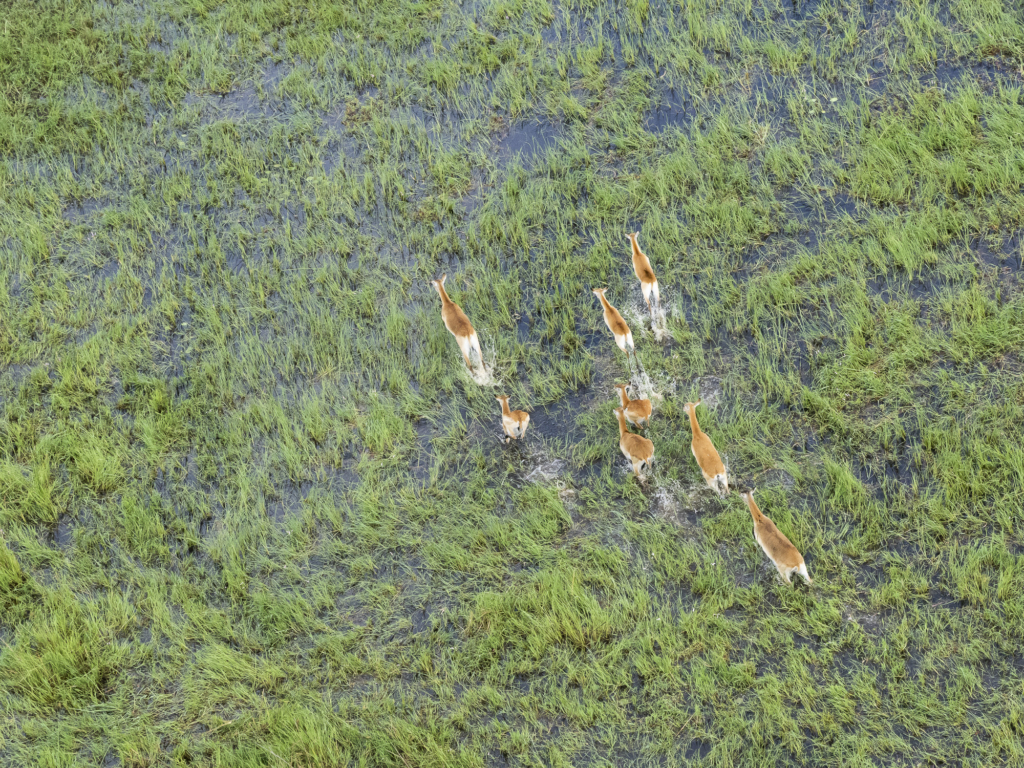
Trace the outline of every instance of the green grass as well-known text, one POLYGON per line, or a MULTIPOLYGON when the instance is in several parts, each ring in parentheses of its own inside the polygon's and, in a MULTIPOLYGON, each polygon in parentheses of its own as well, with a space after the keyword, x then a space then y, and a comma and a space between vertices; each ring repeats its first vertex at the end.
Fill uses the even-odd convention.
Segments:
POLYGON ((1011 765, 1023 762, 1024 528, 1023 370, 1024 24, 1003 2, 563 3, 198 1, 0 3, 0 708, 0 763, 21 766, 458 766, 1011 765), (590 289, 603 286, 631 324, 641 360, 660 395, 649 432, 658 458, 646 487, 632 479, 617 448, 613 385, 629 376, 590 289), (699 419, 727 460, 733 486, 757 486, 760 506, 804 553, 815 587, 783 588, 756 543, 744 502, 702 491, 683 403, 704 396, 699 419), (481 388, 468 377, 428 281, 441 274, 477 329, 497 383, 481 388), (637 230, 659 277, 669 338, 655 342, 629 260, 625 232, 637 230), (500 446, 497 391, 533 413, 526 445, 500 446))

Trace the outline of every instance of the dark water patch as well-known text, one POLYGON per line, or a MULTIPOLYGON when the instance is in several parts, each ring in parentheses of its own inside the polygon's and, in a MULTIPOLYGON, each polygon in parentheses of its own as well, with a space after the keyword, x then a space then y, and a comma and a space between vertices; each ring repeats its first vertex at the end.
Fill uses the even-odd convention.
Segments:
POLYGON ((843 556, 843 563, 853 574, 858 587, 862 591, 868 591, 890 582, 883 566, 875 561, 866 559, 856 560, 843 556))
POLYGON ((175 322, 169 327, 163 327, 159 326, 153 335, 154 344, 152 345, 154 362, 157 366, 163 366, 168 376, 173 380, 181 381, 185 371, 185 367, 192 357, 187 351, 188 345, 187 341, 191 336, 192 313, 187 301, 182 300, 175 322))
POLYGON ((963 601, 953 595, 938 587, 933 586, 929 590, 927 598, 929 604, 932 609, 941 610, 952 612, 959 612, 965 610, 967 607, 963 601))
POLYGON ((435 455, 431 442, 435 438, 443 434, 438 426, 425 419, 420 419, 413 424, 416 437, 416 445, 418 449, 415 453, 415 457, 410 463, 409 469, 413 477, 422 484, 429 484, 431 472, 434 462, 435 455))
POLYGON ((1000 282, 1008 286, 1019 284, 1024 267, 1024 231, 1018 230, 1004 238, 990 239, 978 237, 972 238, 966 246, 974 259, 982 268, 994 271, 1000 282))
POLYGON ((273 486, 275 495, 264 499, 265 510, 268 518, 275 522, 280 523, 292 516, 301 516, 301 508, 315 486, 313 482, 308 480, 294 481, 288 480, 274 483, 273 486))
POLYGON ((672 620, 678 621, 681 616, 692 613, 700 602, 698 596, 694 594, 689 585, 679 583, 675 581, 667 581, 657 584, 651 584, 648 588, 652 606, 664 606, 668 608, 672 620))
POLYGON ((893 271, 872 277, 865 282, 868 296, 874 296, 887 303, 911 300, 921 302, 923 312, 926 305, 938 295, 946 285, 946 280, 938 273, 930 270, 920 272, 915 276, 907 272, 893 271))
POLYGON ((67 221, 74 224, 81 223, 85 221, 93 219, 97 212, 106 207, 106 203, 99 200, 88 198, 74 201, 67 204, 64 210, 64 216, 67 221))
POLYGON ((691 739, 684 754, 685 760, 702 760, 710 754, 714 745, 707 741, 700 739, 691 739))
POLYGON ((660 133, 670 127, 689 133, 690 129, 698 122, 698 114, 697 104, 688 91, 682 88, 673 89, 669 88, 657 97, 657 103, 646 112, 642 119, 642 124, 649 132, 660 133))
POLYGON ((493 146, 492 153, 502 168, 514 159, 519 159, 528 163, 544 150, 554 146, 563 133, 563 127, 554 123, 536 121, 508 125, 493 146))
POLYGON ((1009 57, 993 56, 986 57, 980 61, 958 60, 941 60, 937 62, 933 71, 923 73, 918 79, 919 83, 924 86, 932 86, 948 91, 961 84, 965 79, 974 82, 987 92, 991 92, 999 82, 1006 82, 1019 87, 1022 78, 1019 69, 1019 64, 1015 64, 1009 57))
POLYGON ((516 323, 516 337, 521 342, 526 342, 531 339, 534 323, 534 315, 530 312, 524 312, 526 313, 514 315, 513 319, 516 323))
POLYGON ((363 154, 362 150, 356 141, 347 131, 341 118, 336 113, 328 117, 325 117, 321 127, 320 137, 322 142, 319 154, 323 171, 328 178, 332 177, 339 166, 345 169, 359 165, 363 154))
POLYGON ((762 241, 744 252, 738 274, 743 276, 751 266, 785 261, 799 251, 817 252, 822 239, 827 237, 831 224, 847 217, 861 222, 864 218, 858 212, 857 201, 843 190, 830 188, 812 200, 800 189, 790 188, 777 193, 776 200, 788 221, 781 225, 781 229, 770 234, 762 241))
POLYGON ((117 261, 109 261, 97 270, 96 274, 96 278, 101 282, 114 278, 120 270, 120 263, 117 261))
POLYGON ((198 533, 201 538, 207 538, 216 533, 218 521, 224 520, 223 508, 218 506, 216 511, 211 515, 200 520, 198 527, 198 533))
MULTIPOLYGON (((2 396, 5 391, 15 395, 24 380, 31 372, 35 368, 35 364, 23 364, 11 363, 4 366, 0 370, 0 408, 4 403, 2 396)), ((52 372, 49 377, 53 378, 52 372)))
POLYGON ((290 63, 270 63, 257 75, 257 79, 244 81, 235 85, 231 90, 222 94, 189 92, 183 99, 183 108, 197 108, 200 117, 199 125, 208 125, 218 121, 227 120, 242 123, 255 120, 267 120, 284 121, 295 114, 296 108, 280 95, 280 84, 291 69, 290 63))
POLYGON ((892 23, 900 0, 862 0, 856 3, 833 4, 824 0, 783 0, 776 5, 753 5, 751 18, 740 16, 741 26, 747 35, 756 39, 763 37, 763 29, 766 25, 787 30, 791 41, 809 40, 820 55, 824 37, 835 34, 835 28, 843 28, 851 21, 855 20, 861 33, 877 30, 881 26, 892 23))
POLYGON ((293 65, 289 62, 283 61, 271 61, 265 65, 261 72, 260 83, 263 90, 269 94, 276 94, 281 83, 293 69, 293 65))
POLYGON ((73 535, 79 521, 77 518, 70 515, 61 515, 58 519, 57 525, 52 532, 52 540, 54 545, 60 549, 64 549, 70 546, 73 541, 73 535))
MULTIPOLYGON (((470 184, 468 189, 461 199, 466 219, 471 218, 482 205, 493 185, 489 184, 486 176, 479 168, 473 168, 470 172, 470 184)), ((465 243, 465 230, 461 227, 457 233, 461 241, 465 243)))
MULTIPOLYGON (((507 752, 500 748, 492 748, 487 752, 486 764, 490 766, 509 766, 513 763, 510 762, 510 756, 507 752)), ((465 737, 469 737, 467 733, 465 737)))
POLYGON ((592 391, 584 394, 571 394, 563 396, 556 403, 534 407, 531 412, 530 429, 549 439, 566 440, 576 440, 580 438, 576 424, 576 415, 582 412, 594 397, 592 391))

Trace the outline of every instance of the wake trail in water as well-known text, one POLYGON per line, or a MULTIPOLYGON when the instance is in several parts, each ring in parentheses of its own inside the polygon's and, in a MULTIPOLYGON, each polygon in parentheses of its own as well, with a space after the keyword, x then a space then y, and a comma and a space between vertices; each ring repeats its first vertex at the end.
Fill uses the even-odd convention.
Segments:
POLYGON ((655 340, 659 342, 663 342, 670 338, 670 335, 667 328, 667 312, 659 305, 654 311, 654 316, 652 320, 652 330, 655 340))
POLYGON ((630 395, 631 399, 649 399, 653 403, 663 401, 663 395, 656 389, 653 381, 637 357, 634 361, 637 367, 637 371, 632 374, 630 381, 630 387, 637 393, 636 396, 630 395))
MULTIPOLYGON (((485 350, 482 338, 480 344, 481 354, 479 360, 475 361, 472 370, 465 370, 473 382, 482 387, 491 386, 495 386, 500 382, 492 373, 496 363, 496 352, 493 345, 489 345, 485 348, 490 350, 489 355, 485 350)), ((478 333, 478 337, 482 334, 478 333)))

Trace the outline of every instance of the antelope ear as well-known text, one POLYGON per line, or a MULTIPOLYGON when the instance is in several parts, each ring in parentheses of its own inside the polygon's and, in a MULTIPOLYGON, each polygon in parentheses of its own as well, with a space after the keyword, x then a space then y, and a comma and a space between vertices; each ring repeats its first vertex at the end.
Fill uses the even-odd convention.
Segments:
POLYGON ((702 399, 700 399, 694 403, 695 407, 697 405, 699 405, 702 403, 702 399))
POLYGON ((440 279, 440 283, 442 287, 444 286, 446 279, 447 275, 445 274, 444 273, 440 279))

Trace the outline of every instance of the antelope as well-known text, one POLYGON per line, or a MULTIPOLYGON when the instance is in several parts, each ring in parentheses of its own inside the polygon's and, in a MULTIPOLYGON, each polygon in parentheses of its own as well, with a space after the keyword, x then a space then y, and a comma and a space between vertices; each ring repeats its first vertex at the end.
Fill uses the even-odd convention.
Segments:
POLYGON ((709 487, 723 499, 728 493, 728 486, 726 470, 717 451, 709 437, 702 431, 697 421, 695 409, 702 401, 701 400, 684 404, 684 412, 688 414, 693 435, 691 445, 692 452, 709 487))
POLYGON ((508 403, 509 395, 498 395, 495 399, 501 403, 502 415, 502 426, 505 437, 504 441, 507 445, 511 439, 519 439, 523 437, 530 420, 529 414, 522 410, 510 411, 508 403))
POLYGON ((449 298, 444 288, 447 274, 443 274, 440 280, 430 281, 442 300, 442 317, 447 329, 455 338, 461 351, 468 369, 472 374, 473 368, 470 354, 475 353, 483 366, 483 359, 478 337, 468 318, 458 305, 449 298))
POLYGON ((651 400, 645 399, 630 400, 627 394, 627 384, 617 384, 614 388, 618 391, 626 420, 631 424, 639 428, 645 428, 649 425, 649 421, 652 411, 651 400))
MULTIPOLYGON (((601 303, 603 308, 605 323, 614 336, 616 344, 626 355, 628 366, 630 353, 636 359, 635 348, 631 332, 621 315, 605 298, 606 287, 598 289, 593 289, 593 293, 597 296, 601 303)), ((637 360, 638 368, 640 362, 637 360)))
POLYGON ((799 573, 809 586, 812 583, 802 556, 792 543, 776 526, 771 519, 763 515, 752 497, 753 490, 742 492, 741 495, 746 501, 754 521, 754 535, 757 542, 776 567, 786 585, 792 585, 791 576, 794 572, 799 573))
POLYGON ((651 313, 652 323, 656 321, 655 307, 660 308, 660 299, 658 283, 652 267, 648 258, 639 247, 637 238, 640 232, 635 232, 627 235, 631 245, 632 255, 632 260, 634 271, 641 284, 642 293, 651 313), (650 297, 653 293, 654 299, 654 305, 650 302, 650 297))
POLYGON ((640 471, 645 465, 651 469, 654 456, 653 442, 643 436, 628 432, 623 408, 619 407, 613 410, 618 421, 620 438, 619 445, 623 454, 630 462, 637 479, 643 483, 644 479, 640 471))

